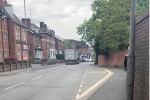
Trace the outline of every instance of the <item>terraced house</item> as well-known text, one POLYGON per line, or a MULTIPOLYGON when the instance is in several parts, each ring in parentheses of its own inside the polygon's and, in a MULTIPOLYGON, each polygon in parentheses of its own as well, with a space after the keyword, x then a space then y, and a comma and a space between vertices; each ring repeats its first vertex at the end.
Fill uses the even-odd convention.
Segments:
POLYGON ((52 30, 48 29, 46 24, 43 23, 45 22, 40 22, 40 26, 39 33, 42 37, 42 43, 43 55, 43 59, 47 60, 47 63, 55 63, 56 61, 56 56, 55 41, 55 32, 52 30))
MULTIPOLYGON (((10 42, 9 43, 10 50, 10 54, 8 54, 12 57, 16 57, 19 61, 27 60, 28 58, 28 52, 27 37, 26 30, 24 25, 20 20, 13 12, 13 7, 10 3, 9 5, 6 0, 5 0, 4 4, 4 8, 9 17, 8 24, 8 28, 9 38, 8 38, 10 42)), ((4 0, 0 0, 2 1, 4 0)))
MULTIPOLYGON (((39 28, 35 25, 32 23, 31 22, 30 18, 27 18, 26 20, 27 30, 28 38, 27 36, 28 40, 28 43, 30 48, 29 49, 29 57, 33 64, 34 63, 41 63, 42 57, 43 59, 42 52, 42 42, 41 41, 42 37, 38 32, 39 28)), ((22 19, 22 21, 25 25, 25 19, 22 19)))
POLYGON ((8 18, 9 18, 4 8, 4 3, 2 3, 2 0, 0 2, 0 62, 4 61, 5 58, 9 56, 9 47, 8 32, 8 18))

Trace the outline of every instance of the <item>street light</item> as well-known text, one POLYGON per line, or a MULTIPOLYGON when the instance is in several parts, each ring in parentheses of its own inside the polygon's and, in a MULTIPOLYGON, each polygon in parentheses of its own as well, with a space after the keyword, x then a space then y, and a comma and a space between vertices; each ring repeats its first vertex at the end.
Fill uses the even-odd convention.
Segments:
POLYGON ((134 76, 135 60, 134 48, 135 42, 135 32, 136 16, 136 6, 137 0, 131 0, 131 9, 130 24, 130 36, 129 49, 129 53, 127 61, 127 81, 126 86, 127 84, 126 89, 126 100, 133 100, 133 96, 134 80, 134 76))
MULTIPOLYGON (((24 8, 25 20, 25 28, 26 40, 26 45, 28 45, 28 35, 27 31, 26 18, 26 7, 25 0, 24 1, 24 8)), ((28 54, 27 63, 27 67, 29 67, 29 46, 27 46, 28 48, 27 49, 27 54, 28 52, 27 56, 28 54)))

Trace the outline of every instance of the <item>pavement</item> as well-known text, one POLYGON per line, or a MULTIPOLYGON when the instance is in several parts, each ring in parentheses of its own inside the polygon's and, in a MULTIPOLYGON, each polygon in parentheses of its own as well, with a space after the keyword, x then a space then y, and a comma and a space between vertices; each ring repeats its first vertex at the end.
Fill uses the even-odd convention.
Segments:
POLYGON ((49 65, 41 66, 41 64, 32 64, 32 67, 25 68, 16 70, 9 71, 5 72, 1 72, 0 75, 0 77, 6 76, 15 75, 21 73, 25 73, 31 71, 39 70, 48 68, 57 66, 65 64, 63 63, 57 63, 55 64, 49 65))
POLYGON ((125 98, 126 92, 125 94, 126 88, 126 76, 127 72, 126 71, 125 72, 123 68, 111 67, 102 67, 100 68, 105 68, 109 69, 114 72, 114 75, 104 84, 87 100, 125 100, 125 98))

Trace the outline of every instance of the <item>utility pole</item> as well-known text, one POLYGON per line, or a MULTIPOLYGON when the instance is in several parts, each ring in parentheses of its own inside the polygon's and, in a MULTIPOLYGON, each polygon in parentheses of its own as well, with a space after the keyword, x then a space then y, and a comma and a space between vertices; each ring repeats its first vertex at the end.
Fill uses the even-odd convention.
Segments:
POLYGON ((25 0, 24 1, 24 8, 25 20, 25 27, 26 39, 26 45, 28 45, 27 48, 28 46, 27 51, 27 56, 28 54, 27 63, 27 67, 29 67, 29 51, 28 38, 27 28, 26 21, 26 7, 25 0))
POLYGON ((134 84, 134 77, 135 61, 134 47, 135 43, 135 32, 136 16, 136 6, 137 0, 131 0, 131 9, 130 24, 130 36, 129 49, 129 53, 127 61, 127 81, 126 86, 127 84, 126 89, 126 100, 133 100, 133 94, 134 90, 133 92, 134 84))

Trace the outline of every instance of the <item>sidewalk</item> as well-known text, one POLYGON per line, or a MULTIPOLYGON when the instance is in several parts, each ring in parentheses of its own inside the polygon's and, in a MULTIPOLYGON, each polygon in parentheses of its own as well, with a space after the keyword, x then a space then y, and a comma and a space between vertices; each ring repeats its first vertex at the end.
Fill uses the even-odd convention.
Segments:
POLYGON ((49 65, 41 66, 41 64, 32 64, 32 67, 25 68, 16 70, 9 71, 5 72, 1 72, 0 75, 0 77, 6 76, 15 75, 20 73, 24 73, 25 72, 38 70, 48 68, 58 66, 63 64, 61 63, 57 63, 55 64, 49 65))
POLYGON ((111 78, 96 91, 88 100, 125 100, 126 86, 126 70, 125 72, 123 68, 109 67, 102 67, 108 69, 109 69, 115 73, 111 78))

